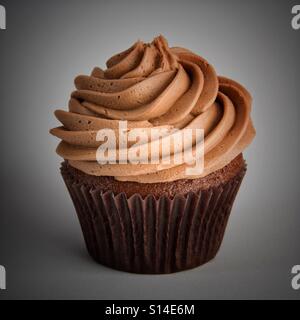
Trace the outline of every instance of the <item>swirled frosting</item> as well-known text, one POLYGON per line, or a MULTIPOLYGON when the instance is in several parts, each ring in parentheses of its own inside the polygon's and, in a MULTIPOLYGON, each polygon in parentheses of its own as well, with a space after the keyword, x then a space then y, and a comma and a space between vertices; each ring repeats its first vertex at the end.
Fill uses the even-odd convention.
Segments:
POLYGON ((213 67, 201 57, 186 49, 178 47, 169 48, 165 37, 159 36, 150 44, 138 41, 127 50, 115 55, 108 60, 106 71, 95 67, 90 76, 80 75, 75 80, 76 91, 71 94, 68 111, 56 110, 55 115, 63 126, 52 129, 51 133, 62 140, 57 149, 57 153, 68 161, 70 165, 90 175, 103 176, 111 176, 120 181, 134 181, 142 183, 151 183, 173 181, 180 179, 193 179, 205 176, 216 170, 220 169, 229 163, 249 145, 256 134, 250 117, 251 105, 251 96, 241 84, 224 77, 218 77, 213 67), (95 139, 99 129, 108 128, 118 131, 119 120, 128 120, 128 130, 145 127, 145 131, 155 127, 165 127, 171 129, 197 128, 204 129, 204 170, 201 175, 195 176, 186 175, 187 164, 183 163, 174 165, 118 163, 100 165, 96 159, 96 150, 101 143, 95 139))

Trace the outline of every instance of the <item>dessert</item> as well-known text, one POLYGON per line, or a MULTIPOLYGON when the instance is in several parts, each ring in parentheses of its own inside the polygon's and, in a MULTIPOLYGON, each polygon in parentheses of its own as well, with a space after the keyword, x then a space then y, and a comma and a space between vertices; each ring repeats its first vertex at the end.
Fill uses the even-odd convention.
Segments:
POLYGON ((105 265, 125 271, 141 273, 169 273, 196 267, 212 259, 220 247, 233 202, 247 167, 241 154, 254 138, 255 132, 250 115, 251 107, 251 96, 245 88, 235 81, 224 77, 218 77, 213 67, 201 57, 186 49, 177 47, 169 48, 166 38, 159 36, 149 44, 138 41, 130 48, 114 56, 107 61, 107 69, 94 68, 90 76, 80 75, 75 80, 76 89, 71 95, 68 111, 58 110, 54 113, 63 126, 51 130, 52 134, 61 140, 56 152, 64 159, 61 172, 75 206, 89 253, 97 261, 105 265), (107 128, 117 134, 119 120, 127 122, 129 132, 137 128, 142 128, 147 132, 154 127, 181 130, 200 128, 204 131, 204 169, 197 175, 188 175, 186 169, 190 165, 184 162, 165 165, 158 163, 98 163, 97 150, 103 142, 96 138, 99 131, 107 128))

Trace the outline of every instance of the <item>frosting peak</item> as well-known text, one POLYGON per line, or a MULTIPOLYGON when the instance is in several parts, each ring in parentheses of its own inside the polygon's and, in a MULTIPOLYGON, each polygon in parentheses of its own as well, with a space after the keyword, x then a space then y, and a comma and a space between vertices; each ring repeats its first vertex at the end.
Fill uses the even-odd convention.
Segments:
POLYGON ((179 66, 177 57, 169 48, 167 40, 162 36, 158 36, 150 43, 145 44, 141 41, 137 41, 132 47, 112 57, 106 62, 107 68, 104 73, 104 76, 108 79, 126 79, 140 77, 145 77, 162 72, 176 70, 179 66))
POLYGON ((95 140, 98 130, 108 128, 117 131, 119 120, 128 120, 128 130, 136 128, 166 127, 170 129, 199 128, 204 130, 205 163, 203 176, 223 167, 236 157, 252 140, 255 134, 250 117, 251 97, 245 88, 236 82, 224 77, 218 77, 213 67, 203 58, 184 48, 169 48, 167 41, 163 36, 158 36, 150 43, 137 42, 128 49, 111 57, 106 63, 107 69, 94 68, 90 76, 80 75, 75 80, 76 91, 72 92, 68 112, 59 109, 54 113, 63 126, 52 129, 51 133, 62 140, 56 151, 75 168, 92 175, 104 175, 113 176, 118 180, 149 183, 169 181, 186 178, 198 178, 185 175, 186 164, 165 167, 151 164, 115 164, 99 165, 96 160, 96 151, 101 142, 95 140))

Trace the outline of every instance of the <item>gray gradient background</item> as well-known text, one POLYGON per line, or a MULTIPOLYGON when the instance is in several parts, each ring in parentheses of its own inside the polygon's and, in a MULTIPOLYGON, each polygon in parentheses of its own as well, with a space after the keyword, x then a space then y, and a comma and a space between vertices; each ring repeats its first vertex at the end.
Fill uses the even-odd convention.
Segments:
POLYGON ((186 299, 231 298, 252 299, 285 298, 300 299, 300 292, 291 288, 291 266, 300 263, 299 153, 300 32, 291 29, 291 7, 299 1, 107 1, 1 1, 7 10, 7 31, 0 31, 1 159, 0 263, 7 268, 7 291, 0 291, 0 299, 62 299, 186 299), (128 47, 139 38, 148 41, 160 33, 166 36, 170 44, 186 47, 207 58, 221 75, 225 75, 243 83, 254 96, 253 117, 258 136, 245 153, 248 164, 248 171, 233 209, 222 247, 214 261, 200 268, 172 275, 154 276, 128 274, 97 265, 87 255, 73 206, 58 170, 60 161, 54 151, 58 141, 48 134, 48 130, 58 124, 53 115, 55 108, 65 108, 77 74, 88 74, 94 66, 102 66, 111 55, 128 47))

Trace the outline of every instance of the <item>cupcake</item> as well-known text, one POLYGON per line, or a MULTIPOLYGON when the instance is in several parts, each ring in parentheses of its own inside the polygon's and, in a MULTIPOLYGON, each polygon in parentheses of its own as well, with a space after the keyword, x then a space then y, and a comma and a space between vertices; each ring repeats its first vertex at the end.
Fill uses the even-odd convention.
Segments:
MULTIPOLYGON (((74 204, 82 230, 87 249, 92 258, 104 265, 127 272, 157 274, 170 273, 197 267, 213 259, 219 250, 234 200, 246 171, 246 166, 242 153, 254 138, 255 134, 250 115, 251 107, 251 96, 241 84, 224 77, 218 77, 212 65, 201 57, 187 49, 176 47, 170 48, 165 38, 160 35, 150 43, 138 41, 128 49, 111 57, 106 64, 108 69, 95 68, 89 76, 81 75, 75 79, 76 90, 71 94, 68 111, 56 110, 54 115, 63 125, 49 131, 61 140, 57 148, 58 155, 62 157, 61 173, 74 204), (121 160, 121 153, 127 155, 138 146, 143 146, 146 152, 155 143, 151 139, 129 144, 123 149, 120 144, 109 144, 108 153, 116 154, 116 161, 104 161, 99 151, 108 140, 99 138, 99 133, 108 130, 120 140, 120 121, 127 124, 126 134, 132 133, 137 129, 141 130, 148 138, 153 129, 164 128, 165 136, 158 139, 159 155, 157 162, 121 160), (190 165, 183 157, 180 162, 161 163, 165 156, 165 151, 161 144, 164 137, 169 137, 174 132, 181 132, 197 128, 203 131, 202 168, 195 174, 187 174, 190 165)), ((193 137, 190 150, 193 155, 199 143, 193 137)), ((170 149, 172 160, 177 153, 173 144, 170 149)))

